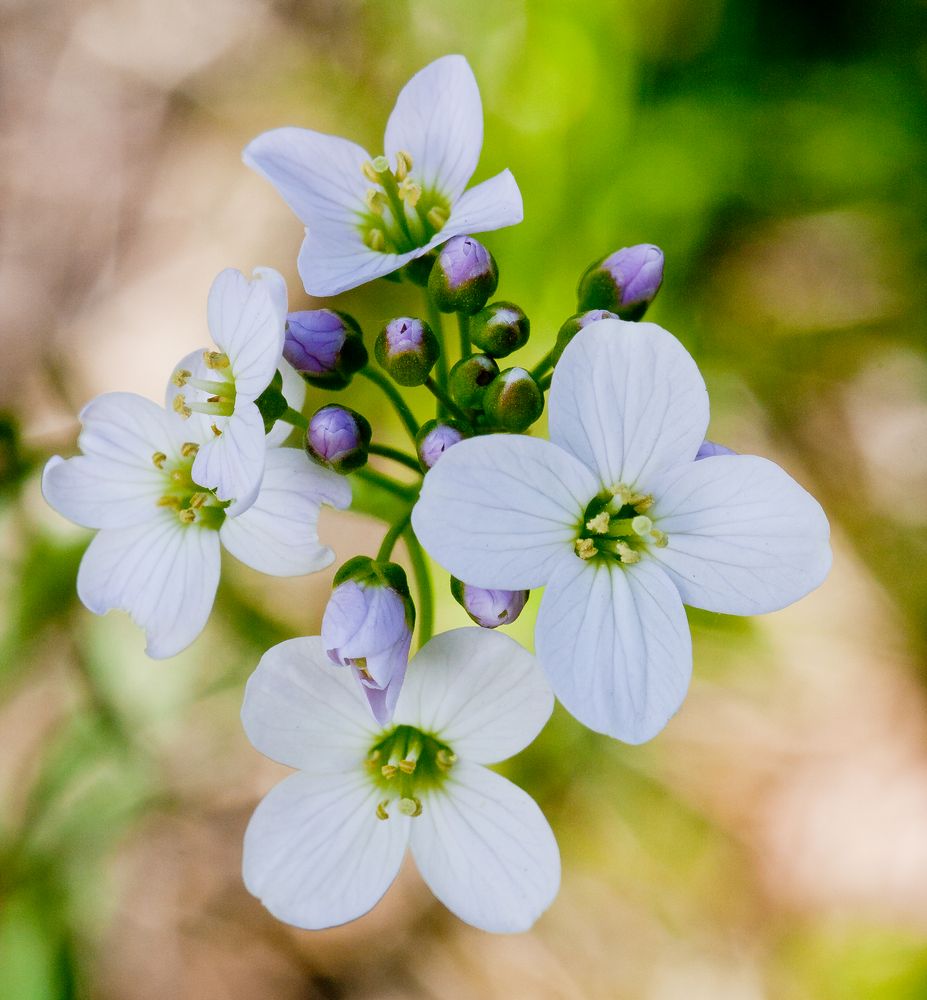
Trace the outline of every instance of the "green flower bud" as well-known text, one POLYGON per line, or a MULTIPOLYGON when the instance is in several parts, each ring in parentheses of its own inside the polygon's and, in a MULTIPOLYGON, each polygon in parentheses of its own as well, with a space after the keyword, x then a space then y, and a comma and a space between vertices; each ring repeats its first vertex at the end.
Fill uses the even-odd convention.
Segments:
POLYGON ((459 312, 472 315, 480 311, 495 292, 498 282, 498 268, 492 256, 484 246, 470 236, 455 236, 442 246, 429 277, 428 291, 442 312, 459 312))
POLYGON ((440 350, 437 339, 429 326, 421 320, 407 317, 400 317, 389 322, 378 335, 374 349, 376 359, 398 384, 409 387, 423 385, 439 356, 440 350))
POLYGON ((552 363, 556 365, 566 347, 577 333, 590 323, 604 319, 619 319, 616 314, 603 309, 597 309, 573 315, 564 322, 559 331, 552 354, 552 363))
POLYGON ((543 392, 530 373, 523 369, 515 367, 500 372, 486 390, 483 399, 483 409, 490 422, 498 427, 510 432, 519 433, 527 429, 542 414, 544 402, 543 392))
POLYGON ((474 345, 495 358, 505 357, 527 344, 530 330, 530 322, 521 307, 509 302, 499 301, 490 304, 474 316, 470 324, 470 337, 474 345))
POLYGON ((482 406, 483 395, 487 387, 499 373, 499 367, 493 358, 485 354, 474 354, 457 362, 451 370, 449 375, 448 388, 452 398, 463 410, 478 409, 482 406))

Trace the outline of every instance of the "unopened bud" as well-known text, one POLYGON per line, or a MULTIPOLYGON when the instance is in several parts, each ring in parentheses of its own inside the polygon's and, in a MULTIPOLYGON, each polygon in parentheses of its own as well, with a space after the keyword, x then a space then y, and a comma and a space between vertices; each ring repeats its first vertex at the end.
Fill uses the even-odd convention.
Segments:
POLYGON ((398 384, 405 386, 418 386, 424 383, 439 356, 440 351, 437 339, 429 326, 420 319, 402 317, 390 321, 382 330, 376 340, 374 350, 377 361, 398 384))
POLYGON ((654 245, 642 244, 621 249, 589 267, 580 280, 578 291, 579 310, 606 309, 617 313, 622 320, 640 320, 660 289, 663 279, 664 257, 662 251, 654 245))
POLYGON ((498 268, 491 254, 481 243, 469 236, 455 236, 442 246, 430 273, 428 285, 429 292, 442 312, 459 312, 472 315, 480 311, 495 292, 498 282, 498 268))
POLYGON ((556 364, 566 347, 579 331, 591 323, 604 319, 616 319, 620 318, 614 313, 603 309, 597 309, 573 315, 564 322, 559 331, 552 354, 552 362, 556 364))
POLYGON ((699 448, 695 458, 697 460, 713 457, 720 456, 736 455, 737 453, 731 449, 706 439, 699 448))
POLYGON ((367 461, 371 432, 370 424, 361 414, 337 404, 329 404, 319 409, 310 420, 306 435, 305 447, 309 457, 319 464, 336 472, 345 474, 363 466, 367 461))
POLYGON ((457 362, 450 371, 448 383, 449 392, 456 403, 464 409, 477 409, 481 407, 485 391, 499 373, 499 367, 493 358, 484 354, 474 354, 457 362))
POLYGON ((530 322, 521 308, 511 302, 498 301, 490 304, 476 314, 470 324, 470 336, 474 345, 488 354, 496 358, 504 357, 524 346, 528 341, 530 330, 530 322))
POLYGON ((447 449, 463 440, 466 435, 456 422, 449 420, 428 420, 420 429, 416 438, 416 447, 419 460, 426 471, 435 464, 447 449))
POLYGON ((514 622, 518 617, 525 606, 530 592, 526 590, 513 591, 497 589, 487 589, 471 586, 451 577, 451 594, 476 624, 484 628, 494 628, 514 622))
POLYGON ((359 325, 348 314, 326 309, 292 312, 287 317, 283 355, 308 383, 327 389, 342 389, 349 384, 353 375, 367 363, 368 357, 359 325))
POLYGON ((525 369, 515 367, 503 371, 490 383, 483 398, 483 409, 491 423, 509 432, 519 433, 527 429, 542 414, 544 402, 543 393, 535 379, 525 369))

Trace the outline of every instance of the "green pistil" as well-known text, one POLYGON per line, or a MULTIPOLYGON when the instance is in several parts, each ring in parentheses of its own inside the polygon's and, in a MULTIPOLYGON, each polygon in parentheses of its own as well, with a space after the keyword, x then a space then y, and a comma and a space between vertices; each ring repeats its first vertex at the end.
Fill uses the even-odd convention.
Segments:
POLYGON ((422 796, 442 786, 457 759, 450 747, 432 735, 407 725, 399 725, 390 730, 371 748, 366 760, 366 765, 372 781, 383 794, 377 806, 377 816, 385 820, 396 811, 409 816, 419 816, 423 810, 422 796))

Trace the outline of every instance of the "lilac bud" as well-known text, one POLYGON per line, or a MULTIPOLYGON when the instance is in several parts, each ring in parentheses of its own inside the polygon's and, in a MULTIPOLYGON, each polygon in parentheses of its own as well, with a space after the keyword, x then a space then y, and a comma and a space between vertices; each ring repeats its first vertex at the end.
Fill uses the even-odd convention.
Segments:
POLYGON ((615 313, 602 309, 596 309, 573 315, 564 322, 559 331, 552 354, 552 362, 556 364, 566 347, 580 330, 591 323, 604 319, 620 319, 615 313))
POLYGON ((346 387, 354 374, 367 363, 367 352, 363 342, 360 328, 354 319, 346 314, 326 309, 291 312, 287 318, 283 355, 308 383, 324 388, 339 389, 346 387))
POLYGON ((503 371, 490 383, 483 398, 483 409, 489 421, 500 429, 514 433, 519 433, 525 430, 542 414, 544 402, 543 393, 535 379, 524 369, 515 367, 503 371))
POLYGON ((310 420, 306 435, 305 448, 310 458, 319 464, 336 472, 346 474, 366 464, 372 431, 369 422, 359 413, 337 404, 329 404, 317 410, 310 420))
POLYGON ((498 301, 490 304, 475 315, 470 325, 470 337, 475 346, 495 358, 505 357, 524 346, 528 341, 530 330, 530 322, 522 309, 511 302, 498 301))
POLYGON ((380 562, 361 556, 348 561, 336 574, 333 591, 323 617, 320 636, 329 658, 335 664, 352 668, 378 724, 385 726, 390 722, 407 668, 415 615, 404 570, 396 564, 380 562))
POLYGON ((525 606, 530 592, 526 590, 513 591, 497 589, 487 589, 471 586, 451 577, 451 592, 455 599, 477 625, 490 629, 509 624, 516 620, 525 606))
POLYGON ((469 236, 455 236, 442 246, 429 277, 428 290, 442 312, 460 312, 471 315, 480 311, 495 291, 498 283, 498 268, 491 254, 481 243, 469 236))
POLYGON ((420 429, 416 438, 417 454, 425 472, 434 465, 447 449, 463 440, 466 435, 454 421, 446 420, 439 422, 435 420, 428 420, 420 429))
POLYGON ((706 439, 699 448, 695 458, 697 460, 719 456, 732 455, 736 455, 737 453, 723 445, 717 444, 706 439))
POLYGON ((389 322, 380 333, 375 344, 375 355, 378 362, 398 384, 405 386, 418 386, 425 382, 440 353, 438 341, 428 324, 416 318, 400 317, 389 322))
POLYGON ((454 401, 464 409, 477 409, 481 407, 485 390, 499 373, 499 366, 493 358, 485 354, 474 354, 457 362, 449 372, 448 389, 454 401))
POLYGON ((655 245, 641 244, 619 250, 589 267, 580 280, 578 291, 579 310, 606 309, 617 313, 623 320, 640 320, 660 289, 663 279, 664 255, 655 245))

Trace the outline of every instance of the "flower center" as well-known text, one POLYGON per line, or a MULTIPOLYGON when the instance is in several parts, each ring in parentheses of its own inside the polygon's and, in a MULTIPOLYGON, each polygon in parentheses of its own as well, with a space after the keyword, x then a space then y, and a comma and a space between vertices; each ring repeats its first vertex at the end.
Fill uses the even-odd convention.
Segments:
MULTIPOLYGON (((190 386, 205 394, 205 398, 194 399, 183 393, 177 394, 173 401, 173 409, 185 419, 195 412, 217 416, 231 416, 234 412, 236 397, 235 381, 228 356, 222 353, 206 350, 203 355, 206 366, 217 373, 215 380, 193 378, 191 371, 179 368, 172 377, 173 384, 181 388, 190 386)), ((221 432, 214 424, 213 428, 218 437, 221 432)))
POLYGON ((422 794, 440 787, 458 759, 449 746, 433 736, 408 725, 399 725, 387 731, 371 749, 366 759, 366 766, 375 785, 384 792, 384 797, 377 803, 376 816, 386 821, 394 808, 404 815, 416 817, 422 814, 422 794))
POLYGON ((213 491, 203 489, 192 479, 192 466, 199 446, 192 442, 185 442, 181 448, 181 457, 169 463, 164 452, 155 452, 152 457, 153 464, 165 474, 166 491, 157 501, 158 506, 173 509, 182 524, 218 530, 226 518, 225 509, 229 503, 218 500, 213 491))
POLYGON ((367 190, 364 210, 358 213, 361 238, 366 245, 376 252, 391 253, 405 253, 427 244, 433 236, 443 228, 450 215, 450 205, 447 199, 437 191, 425 188, 415 180, 411 173, 413 162, 410 154, 400 151, 396 156, 396 167, 393 171, 386 156, 379 156, 365 163, 362 168, 364 175, 374 186, 367 190))
POLYGON ((575 555, 584 560, 603 559, 625 565, 631 565, 639 562, 650 546, 665 547, 669 541, 667 535, 655 527, 651 519, 645 512, 653 506, 653 495, 636 493, 623 484, 619 484, 598 495, 587 505, 574 546, 575 555))

